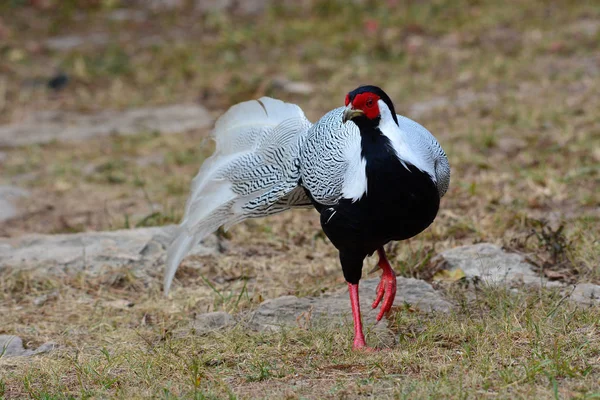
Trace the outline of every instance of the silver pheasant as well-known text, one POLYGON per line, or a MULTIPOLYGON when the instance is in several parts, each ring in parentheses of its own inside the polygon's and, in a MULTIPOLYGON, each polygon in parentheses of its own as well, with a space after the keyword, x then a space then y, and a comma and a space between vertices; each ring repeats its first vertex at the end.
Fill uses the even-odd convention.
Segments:
POLYGON ((358 305, 358 286, 364 257, 378 250, 383 274, 376 303, 385 298, 379 318, 391 307, 395 293, 395 278, 383 251, 383 245, 390 240, 401 240, 414 235, 427 227, 436 215, 440 199, 447 191, 450 179, 450 169, 446 155, 432 134, 416 122, 396 114, 392 102, 384 91, 375 86, 362 86, 346 95, 346 106, 330 111, 312 125, 298 106, 266 97, 233 106, 217 120, 213 133, 216 146, 214 154, 204 162, 193 182, 184 217, 168 250, 167 263, 164 279, 164 290, 167 294, 179 264, 192 247, 221 226, 226 229, 248 218, 264 217, 296 207, 314 206, 321 215, 321 222, 326 234, 340 251, 341 265, 350 289, 355 325, 355 348, 365 347, 358 305))

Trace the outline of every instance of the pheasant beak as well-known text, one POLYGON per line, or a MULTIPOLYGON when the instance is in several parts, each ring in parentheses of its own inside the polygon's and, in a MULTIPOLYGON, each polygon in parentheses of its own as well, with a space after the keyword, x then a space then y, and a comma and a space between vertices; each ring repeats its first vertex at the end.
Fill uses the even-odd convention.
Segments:
POLYGON ((344 124, 348 121, 354 119, 354 118, 359 116, 364 115, 364 111, 360 109, 356 109, 352 108, 352 104, 350 103, 345 109, 343 114, 342 121, 344 124))

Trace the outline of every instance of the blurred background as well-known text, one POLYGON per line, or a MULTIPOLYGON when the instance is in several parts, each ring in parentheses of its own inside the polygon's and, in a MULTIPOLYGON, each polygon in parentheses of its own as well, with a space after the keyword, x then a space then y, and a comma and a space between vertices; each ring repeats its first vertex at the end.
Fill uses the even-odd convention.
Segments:
MULTIPOLYGON (((491 241, 530 254, 535 261, 567 279, 599 279, 600 157, 600 9, 594 1, 468 0, 300 0, 296 1, 240 0, 4 0, 0 8, 0 237, 14 237, 31 233, 64 233, 94 230, 110 230, 177 223, 181 217, 190 182, 212 147, 205 139, 215 119, 234 103, 266 95, 298 104, 312 121, 343 102, 346 93, 361 84, 377 84, 390 94, 398 112, 419 122, 435 134, 448 154, 452 168, 452 182, 437 221, 426 233, 392 250, 403 275, 426 276, 424 260, 436 251, 462 244, 491 241)), ((305 251, 304 243, 319 234, 317 214, 309 210, 246 223, 230 232, 232 243, 279 245, 292 253, 305 251)), ((331 280, 342 282, 331 245, 323 249, 330 262, 331 280)))

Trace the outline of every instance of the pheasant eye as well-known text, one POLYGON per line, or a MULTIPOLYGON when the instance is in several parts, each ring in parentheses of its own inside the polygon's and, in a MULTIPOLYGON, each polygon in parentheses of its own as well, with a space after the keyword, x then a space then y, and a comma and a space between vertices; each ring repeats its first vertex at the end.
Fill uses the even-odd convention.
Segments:
POLYGON ((373 106, 373 98, 371 97, 369 97, 366 102, 366 106, 370 108, 373 106))

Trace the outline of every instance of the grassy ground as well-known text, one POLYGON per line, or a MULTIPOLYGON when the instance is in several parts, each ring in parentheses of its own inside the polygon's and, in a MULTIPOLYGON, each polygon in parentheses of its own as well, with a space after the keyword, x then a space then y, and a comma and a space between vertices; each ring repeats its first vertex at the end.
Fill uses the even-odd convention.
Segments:
MULTIPOLYGON (((490 240, 527 253, 534 262, 568 281, 600 281, 600 113, 596 84, 600 71, 600 11, 592 2, 494 1, 439 1, 399 2, 314 1, 312 9, 275 7, 255 18, 218 14, 203 16, 188 10, 151 13, 142 21, 119 21, 110 18, 119 1, 95 1, 82 8, 73 1, 7 2, 0 3, 0 122, 16 121, 35 109, 57 109, 83 112, 198 101, 217 116, 233 103, 266 94, 299 104, 312 121, 342 103, 346 92, 363 83, 379 84, 392 96, 398 112, 418 120, 438 137, 449 156, 453 171, 451 186, 435 224, 422 235, 391 250, 395 267, 402 275, 428 277, 427 260, 432 253, 461 244, 490 240), (67 51, 47 50, 46 39, 66 35, 107 38, 105 43, 88 43, 67 51), (289 94, 274 82, 277 77, 314 84, 314 92, 305 95, 289 94), (61 91, 48 90, 42 82, 59 71, 67 72, 72 81, 61 91)), ((183 336, 194 313, 210 310, 242 311, 254 308, 263 299, 285 294, 315 295, 343 283, 334 249, 322 239, 315 212, 300 211, 242 224, 230 230, 231 251, 223 257, 201 259, 203 275, 183 269, 172 301, 161 300, 157 281, 146 289, 132 278, 114 280, 114 275, 61 281, 15 272, 4 275, 0 284, 1 333, 17 334, 33 345, 52 339, 66 348, 58 354, 25 361, 1 361, 0 396, 48 398, 75 397, 271 397, 350 397, 375 393, 384 397, 574 397, 599 392, 598 309, 575 309, 552 293, 510 294, 500 290, 483 290, 476 301, 466 301, 459 288, 450 294, 462 307, 448 318, 399 311, 393 318, 400 338, 395 348, 368 356, 350 353, 351 327, 342 332, 316 328, 260 335, 237 328, 219 335, 183 336), (57 290, 60 295, 38 307, 32 299, 57 290), (123 310, 115 300, 132 301, 134 306, 123 310)), ((149 131, 125 138, 106 138, 80 143, 1 149, 0 177, 33 190, 25 216, 0 226, 0 236, 15 236, 30 232, 68 232, 172 223, 179 220, 191 178, 210 149, 203 130, 179 135, 161 136, 149 131)))
MULTIPOLYGON (((30 323, 28 337, 51 337, 67 347, 51 356, 27 360, 8 359, 3 362, 0 394, 10 398, 32 397, 41 399, 118 397, 123 398, 159 397, 164 398, 352 398, 360 397, 397 398, 596 398, 600 392, 598 378, 600 363, 599 309, 595 308, 576 308, 555 293, 541 292, 516 295, 499 289, 484 289, 470 302, 462 289, 453 290, 450 297, 462 306, 450 315, 430 315, 398 309, 391 317, 392 328, 398 335, 396 345, 373 354, 360 354, 349 350, 352 340, 350 323, 342 330, 327 329, 316 325, 308 329, 292 329, 277 333, 252 333, 241 325, 220 333, 194 335, 187 325, 198 305, 178 303, 178 309, 168 304, 161 304, 153 294, 136 295, 134 306, 114 305, 105 289, 90 293, 85 299, 73 289, 61 288, 61 297, 42 309, 43 323, 39 317, 40 309, 22 301, 23 314, 32 313, 21 324, 30 323)), ((368 335, 367 340, 373 345, 379 344, 376 337, 368 335)), ((8 316, 9 326, 16 326, 15 318, 8 316)))

